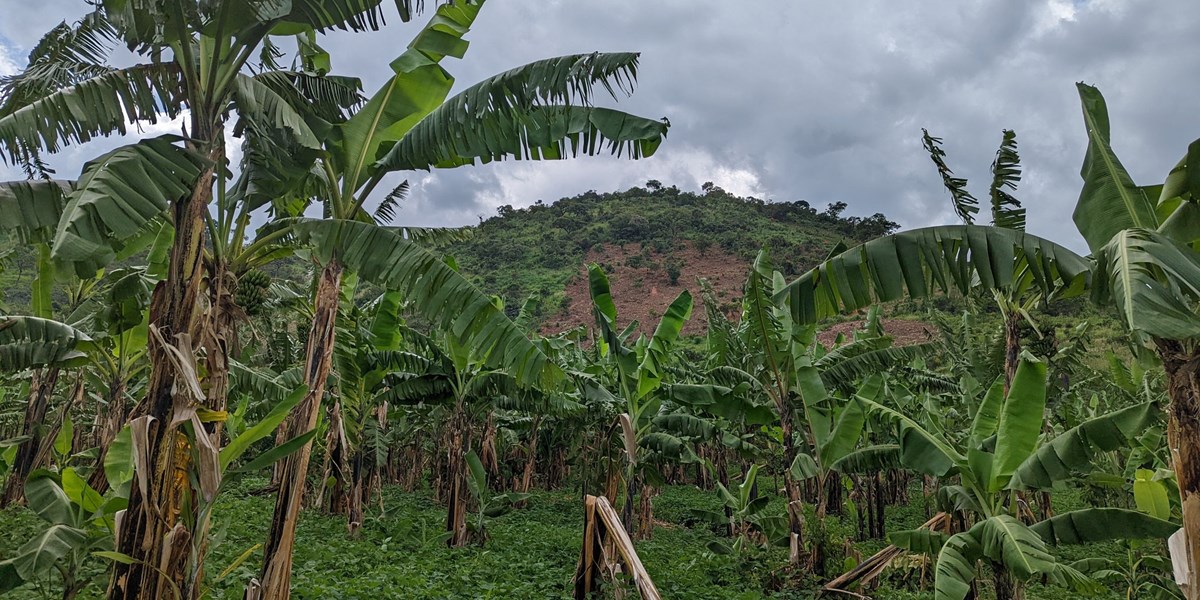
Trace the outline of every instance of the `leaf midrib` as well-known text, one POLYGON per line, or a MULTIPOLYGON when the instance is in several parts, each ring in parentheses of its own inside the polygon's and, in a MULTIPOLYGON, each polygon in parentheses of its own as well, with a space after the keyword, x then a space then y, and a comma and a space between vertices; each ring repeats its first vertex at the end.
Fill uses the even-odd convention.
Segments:
POLYGON ((1098 132, 1098 125, 1090 111, 1084 111, 1089 127, 1089 136, 1097 147, 1109 176, 1113 179, 1119 195, 1135 225, 1139 227, 1147 227, 1147 224, 1143 223, 1141 216, 1135 207, 1133 199, 1119 177, 1116 175, 1117 171, 1109 142, 1101 137, 1098 132))

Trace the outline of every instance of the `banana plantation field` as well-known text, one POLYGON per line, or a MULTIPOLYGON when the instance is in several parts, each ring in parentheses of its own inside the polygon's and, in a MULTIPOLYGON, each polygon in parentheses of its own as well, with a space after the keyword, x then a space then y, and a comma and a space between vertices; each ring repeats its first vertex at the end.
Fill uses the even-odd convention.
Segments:
MULTIPOLYGON (((298 527, 293 592, 298 597, 388 598, 402 588, 405 597, 572 598, 572 580, 578 556, 563 550, 578 548, 583 535, 578 523, 583 516, 577 493, 535 491, 529 505, 493 522, 487 546, 452 550, 444 547, 443 511, 426 490, 409 493, 388 486, 383 493, 384 508, 366 522, 360 539, 346 537, 344 518, 319 513, 305 514, 298 527)), ((638 544, 638 550, 662 594, 669 597, 749 599, 760 598, 808 598, 819 581, 805 574, 788 572, 786 548, 754 549, 735 559, 708 550, 706 545, 723 542, 722 533, 695 517, 694 510, 720 510, 717 495, 687 486, 665 487, 655 508, 661 521, 653 539, 638 544)), ((227 575, 212 583, 210 598, 241 598, 242 591, 237 581, 254 575, 255 567, 240 561, 244 552, 260 543, 269 523, 270 499, 245 495, 269 481, 255 476, 237 485, 219 505, 230 521, 217 527, 218 532, 209 561, 227 575)), ((927 582, 932 576, 928 559, 899 560, 884 576, 874 595, 883 598, 932 599, 932 592, 916 590, 923 568, 927 582)), ((19 543, 40 529, 38 517, 26 512, 5 514, 4 543, 19 543)), ((924 499, 915 494, 910 505, 887 508, 887 528, 896 530, 924 522, 924 499)), ((1124 563, 1128 556, 1119 544, 1105 544, 1067 552, 1073 560, 1099 556, 1124 563)), ((829 522, 836 535, 855 536, 855 519, 836 515, 829 522)), ((886 541, 868 539, 854 544, 850 556, 869 555, 886 546, 886 541)), ((1034 583, 1027 598, 1061 598, 1063 590, 1034 583)), ((98 576, 79 597, 102 597, 103 580, 98 576)), ((46 591, 31 587, 11 594, 15 598, 38 598, 46 591)), ((1112 591, 1093 596, 1104 599, 1123 597, 1112 591)), ((1060 506, 1082 507, 1071 498, 1060 506)), ((782 505, 782 498, 775 494, 771 502, 782 505)), ((845 560, 839 547, 837 561, 845 560)))
MULTIPOLYGON (((1200 598, 1200 139, 1136 184, 1113 149, 1108 108, 1098 88, 1080 82, 1079 144, 1085 146, 1074 224, 1082 241, 1060 243, 1026 231, 1027 209, 1016 196, 1023 172, 1016 133, 1004 129, 986 181, 975 190, 953 173, 943 140, 925 131, 921 160, 930 159, 957 223, 899 231, 882 213, 869 218, 841 217, 844 202, 819 213, 806 203, 738 198, 708 183, 701 197, 649 180, 659 215, 703 213, 706 200, 772 225, 771 240, 791 231, 855 233, 829 248, 771 242, 791 249, 788 268, 776 268, 767 246, 745 263, 738 296, 704 278, 680 284, 681 256, 704 257, 712 241, 678 223, 649 222, 621 205, 621 218, 588 224, 587 194, 568 202, 574 211, 546 228, 643 244, 622 263, 578 264, 574 290, 536 292, 519 307, 500 299, 516 287, 515 273, 468 273, 449 251, 486 235, 487 227, 407 227, 395 223, 410 186, 429 172, 504 161, 584 160, 594 154, 641 161, 666 152, 669 123, 603 106, 632 94, 639 75, 639 54, 583 53, 540 59, 479 80, 457 83, 471 28, 484 17, 484 0, 96 0, 53 29, 31 50, 27 66, 0 79, 0 159, 25 179, 0 183, 0 594, 15 598, 1200 598), (345 40, 385 27, 413 41, 373 65, 387 76, 378 90, 334 68, 328 35, 345 40), (547 326, 542 295, 586 304, 588 323, 561 332, 547 326), (633 266, 640 277, 657 277, 647 239, 668 257, 663 267, 670 295, 653 281, 617 286, 633 266), (73 179, 50 165, 87 154, 73 179), (884 323, 908 322, 910 335, 893 340, 884 323), (634 299, 649 323, 621 313, 634 299), (483 289, 481 282, 515 279, 509 289, 483 289)), ((501 207, 500 219, 523 219, 546 209, 501 207)), ((592 240, 570 255, 611 256, 592 240)))

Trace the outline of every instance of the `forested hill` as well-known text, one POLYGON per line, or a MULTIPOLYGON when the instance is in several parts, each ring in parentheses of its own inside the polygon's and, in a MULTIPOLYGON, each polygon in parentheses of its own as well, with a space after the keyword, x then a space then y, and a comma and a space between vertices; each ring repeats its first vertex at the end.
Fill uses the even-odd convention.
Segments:
MULTIPOLYGON (((540 202, 522 210, 503 205, 496 216, 479 223, 470 239, 443 249, 483 291, 501 296, 514 317, 529 298, 532 315, 543 333, 553 333, 593 322, 585 266, 597 262, 608 272, 622 327, 636 318, 644 332, 650 333, 664 310, 683 288, 691 290, 696 307, 684 333, 701 334, 707 326, 696 279, 706 278, 731 317, 739 311, 742 284, 751 261, 762 246, 769 248, 776 269, 789 276, 799 275, 822 259, 838 243, 864 241, 892 231, 898 226, 879 213, 869 217, 843 216, 848 207, 841 201, 818 210, 805 202, 770 202, 733 195, 707 183, 699 194, 651 183, 624 191, 600 194, 592 191, 546 204, 540 202)), ((0 313, 22 314, 28 312, 36 259, 28 247, 12 247, 0 261, 0 313)), ((299 257, 277 261, 265 269, 271 277, 291 281, 306 290, 312 269, 299 257)), ((65 290, 58 286, 54 295, 56 306, 66 301, 65 290)))
POLYGON ((879 213, 868 217, 842 216, 848 205, 839 201, 820 210, 804 202, 768 202, 752 197, 738 197, 708 183, 696 194, 653 182, 621 192, 599 194, 593 191, 547 204, 539 202, 527 208, 499 207, 498 215, 480 223, 473 237, 448 249, 462 268, 483 290, 503 296, 510 313, 515 314, 529 297, 536 300, 530 307, 544 332, 556 332, 592 321, 585 271, 587 263, 598 263, 608 270, 622 325, 637 319, 645 332, 651 330, 666 307, 682 289, 689 289, 696 300, 696 309, 685 333, 702 333, 705 325, 696 278, 709 279, 719 299, 731 312, 739 301, 747 267, 762 246, 769 248, 776 269, 791 277, 818 263, 839 240, 851 244, 891 232, 898 226, 879 213))

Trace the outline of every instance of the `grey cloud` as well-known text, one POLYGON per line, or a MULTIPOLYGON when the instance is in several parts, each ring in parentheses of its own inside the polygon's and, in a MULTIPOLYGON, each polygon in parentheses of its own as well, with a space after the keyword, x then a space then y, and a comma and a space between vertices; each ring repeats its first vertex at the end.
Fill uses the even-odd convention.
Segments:
MULTIPOLYGON (((954 220, 937 176, 919 144, 922 126, 945 139, 951 165, 982 194, 1002 128, 1016 129, 1026 170, 1019 196, 1029 207, 1031 231, 1083 247, 1069 218, 1079 189, 1078 169, 1086 144, 1073 82, 1084 80, 1104 90, 1112 114, 1114 145, 1138 182, 1159 181, 1200 131, 1200 119, 1187 101, 1199 91, 1193 76, 1200 64, 1200 39, 1189 32, 1200 15, 1200 3, 1189 0, 965 0, 821 2, 634 0, 520 2, 491 0, 469 36, 472 46, 464 60, 445 63, 463 86, 502 70, 551 55, 593 51, 637 50, 643 53, 638 92, 616 106, 649 117, 669 116, 674 127, 656 157, 637 163, 598 157, 560 164, 507 163, 446 172, 410 174, 415 188, 399 219, 412 225, 469 224, 494 213, 498 204, 526 205, 586 191, 619 189, 654 178, 692 188, 709 179, 732 190, 780 200, 806 199, 815 205, 844 200, 857 215, 881 211, 911 227, 954 220)), ((388 62, 403 50, 417 26, 392 20, 385 30, 368 34, 331 33, 322 43, 333 53, 335 70, 362 77, 371 92, 389 75, 388 62)), ((55 0, 9 8, 0 32, 19 58, 43 30, 86 9, 82 2, 55 0)))

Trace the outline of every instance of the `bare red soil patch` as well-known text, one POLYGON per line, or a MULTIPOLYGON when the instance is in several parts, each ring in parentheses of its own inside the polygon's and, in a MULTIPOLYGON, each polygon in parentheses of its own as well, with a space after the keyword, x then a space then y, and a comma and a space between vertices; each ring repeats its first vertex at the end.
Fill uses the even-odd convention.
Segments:
MULTIPOLYGON (((698 282, 699 277, 706 279, 714 290, 722 311, 736 322, 740 314, 743 284, 751 263, 712 247, 702 253, 689 244, 664 254, 638 244, 627 244, 623 247, 605 245, 592 249, 564 291, 568 300, 565 310, 546 319, 541 328, 542 334, 553 334, 583 325, 591 328, 594 324, 586 266, 594 262, 606 268, 622 328, 635 319, 639 322, 638 331, 649 336, 670 303, 685 289, 692 294, 694 302, 692 318, 684 325, 683 335, 705 335, 707 320, 698 282), (679 273, 676 283, 672 284, 668 269, 670 263, 678 265, 679 273)), ((883 319, 883 328, 900 346, 928 342, 937 331, 931 324, 913 320, 883 319)), ((862 328, 862 321, 848 321, 830 326, 819 333, 818 338, 824 345, 831 346, 839 333, 851 338, 854 330, 862 328)))
MULTIPOLYGON (((892 337, 896 345, 903 346, 923 343, 933 340, 938 331, 934 325, 922 321, 902 319, 882 319, 881 324, 886 334, 892 337)), ((851 339, 854 331, 862 329, 864 322, 860 320, 838 323, 825 328, 817 334, 818 339, 825 347, 831 347, 839 334, 844 335, 846 339, 851 339)))
POLYGON ((733 318, 739 313, 742 293, 741 288, 750 263, 716 248, 710 248, 702 253, 689 244, 666 253, 658 253, 639 244, 627 244, 623 247, 605 245, 592 249, 564 292, 569 301, 565 311, 547 318, 542 327, 542 333, 555 333, 582 325, 591 327, 594 323, 588 286, 587 264, 596 263, 606 268, 622 328, 635 319, 639 322, 638 331, 650 336, 668 305, 685 289, 691 293, 694 303, 692 318, 685 325, 683 335, 703 335, 708 325, 697 279, 705 277, 714 290, 723 310, 733 318), (677 282, 672 285, 668 267, 672 262, 679 267, 677 282))

